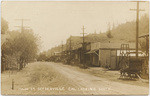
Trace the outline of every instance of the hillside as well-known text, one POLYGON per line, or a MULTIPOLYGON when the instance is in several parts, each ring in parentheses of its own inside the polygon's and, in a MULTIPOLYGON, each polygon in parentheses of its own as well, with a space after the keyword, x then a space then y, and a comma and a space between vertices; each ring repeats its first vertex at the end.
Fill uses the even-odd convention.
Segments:
MULTIPOLYGON (((107 37, 107 33, 108 31, 104 32, 106 33, 95 34, 97 33, 90 34, 85 36, 85 42, 95 42, 108 43, 106 42, 120 43, 135 42, 136 30, 136 22, 134 21, 130 21, 132 22, 128 22, 118 25, 118 26, 111 29, 110 32, 111 30, 111 36, 112 34, 113 38, 109 38, 107 37)), ((64 44, 64 49, 68 50, 70 46, 70 37, 71 39, 71 47, 72 49, 76 49, 82 46, 82 43, 83 41, 81 36, 73 36, 69 37, 66 41, 67 41, 65 45, 64 44)), ((148 15, 144 15, 139 21, 139 36, 143 35, 147 33, 149 33, 149 19, 148 15)), ((56 47, 55 47, 49 50, 48 49, 48 54, 54 52, 59 52, 57 51, 61 52, 61 45, 56 47)))
MULTIPOLYGON (((113 36, 113 38, 117 39, 118 40, 124 40, 130 42, 135 42, 136 30, 136 22, 132 21, 133 22, 127 22, 118 26, 115 28, 111 30, 111 32, 113 36)), ((142 17, 141 18, 139 21, 139 36, 143 35, 147 33, 149 33, 149 17, 146 15, 142 17)))

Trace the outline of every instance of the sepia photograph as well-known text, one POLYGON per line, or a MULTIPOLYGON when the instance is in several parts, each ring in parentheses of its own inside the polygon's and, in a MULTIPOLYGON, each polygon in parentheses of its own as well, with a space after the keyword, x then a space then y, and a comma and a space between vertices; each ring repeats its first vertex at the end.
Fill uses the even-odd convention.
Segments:
POLYGON ((97 1, 73 1, 21 1, 1 1, 1 95, 73 95, 145 95, 149 95, 149 6, 150 2, 146 0, 133 0, 115 1, 111 0, 107 1, 103 0, 97 1))

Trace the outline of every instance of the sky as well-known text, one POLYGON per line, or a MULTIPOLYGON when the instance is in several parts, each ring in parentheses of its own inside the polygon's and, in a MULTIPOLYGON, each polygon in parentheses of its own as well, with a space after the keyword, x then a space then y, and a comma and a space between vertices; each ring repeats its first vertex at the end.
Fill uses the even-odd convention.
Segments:
MULTIPOLYGON (((3 1, 1 5, 1 10, 2 16, 9 24, 9 30, 18 30, 20 29, 14 26, 20 26, 22 22, 15 19, 29 19, 28 21, 24 21, 24 26, 27 26, 33 29, 34 33, 39 35, 41 38, 41 42, 42 42, 41 46, 40 51, 45 51, 51 48, 59 45, 66 42, 66 39, 70 37, 70 35, 75 36, 82 36, 82 28, 84 25, 85 29, 85 33, 90 34, 90 33, 94 33, 96 31, 97 33, 104 32, 108 29, 108 24, 118 26, 116 25, 121 24, 130 21, 136 20, 136 11, 132 11, 129 9, 136 9, 136 2, 118 1, 65 1, 3 1)), ((144 9, 146 11, 141 11, 140 13, 140 17, 146 13, 147 15, 149 12, 149 3, 147 2, 140 2, 140 9, 144 9)))

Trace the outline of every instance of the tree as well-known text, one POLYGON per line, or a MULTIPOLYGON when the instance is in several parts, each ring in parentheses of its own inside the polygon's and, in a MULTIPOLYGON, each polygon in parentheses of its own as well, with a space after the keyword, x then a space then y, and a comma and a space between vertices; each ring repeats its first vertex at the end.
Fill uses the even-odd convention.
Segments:
POLYGON ((113 38, 112 33, 111 35, 110 23, 108 25, 108 31, 106 33, 108 38, 113 38))
POLYGON ((46 52, 41 52, 43 53, 40 53, 37 59, 39 61, 46 61, 48 59, 46 55, 46 52))
POLYGON ((5 34, 8 30, 8 22, 2 18, 1 19, 1 34, 5 34))
POLYGON ((107 37, 109 38, 113 38, 113 37, 110 30, 108 31, 107 32, 107 37))
POLYGON ((33 34, 32 30, 27 30, 27 29, 25 30, 24 28, 24 31, 20 33, 21 32, 13 31, 9 33, 10 37, 11 38, 8 38, 6 42, 2 45, 2 56, 4 60, 4 61, 8 61, 8 58, 5 57, 14 58, 15 58, 15 61, 11 63, 16 64, 16 63, 19 64, 19 69, 23 69, 21 68, 25 67, 25 65, 31 61, 32 61, 36 58, 38 50, 38 41, 39 39, 37 35, 33 34))

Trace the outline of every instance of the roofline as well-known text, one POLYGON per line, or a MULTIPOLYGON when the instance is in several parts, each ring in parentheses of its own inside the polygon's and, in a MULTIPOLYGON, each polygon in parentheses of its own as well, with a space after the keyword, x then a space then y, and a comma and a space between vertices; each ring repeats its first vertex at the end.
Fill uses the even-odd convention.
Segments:
POLYGON ((149 33, 144 35, 139 36, 139 38, 142 38, 150 36, 149 35, 149 33))
MULTIPOLYGON (((121 48, 98 48, 101 50, 121 50, 121 48)), ((135 48, 129 48, 129 50, 135 50, 135 48)))

